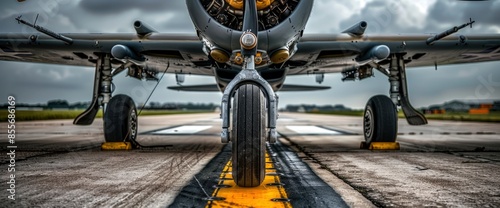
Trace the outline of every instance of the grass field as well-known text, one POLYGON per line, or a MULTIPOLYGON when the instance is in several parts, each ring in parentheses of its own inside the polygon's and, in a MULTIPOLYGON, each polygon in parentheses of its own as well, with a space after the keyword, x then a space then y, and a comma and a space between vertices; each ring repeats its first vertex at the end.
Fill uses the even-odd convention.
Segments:
MULTIPOLYGON (((16 121, 26 121, 43 120, 66 119, 73 119, 80 114, 84 110, 51 110, 33 111, 24 110, 20 111, 15 111, 15 117, 16 121)), ((180 110, 143 110, 140 116, 162 115, 177 114, 203 113, 212 112, 204 110, 188 110, 184 111, 180 110)), ((0 122, 6 122, 8 117, 8 113, 6 109, 0 112, 0 122)), ((97 115, 97 118, 102 118, 102 110, 100 110, 97 115)))
POLYGON ((354 111, 337 111, 321 112, 309 112, 312 114, 320 114, 335 115, 352 116, 363 116, 363 113, 365 112, 356 110, 354 111))
POLYGON ((454 113, 438 114, 426 115, 427 119, 440 120, 448 120, 463 121, 467 121, 488 122, 500 122, 500 112, 493 112, 487 115, 471 115, 467 113, 454 113))
MULTIPOLYGON (((500 112, 493 112, 487 115, 470 115, 467 113, 453 113, 439 114, 425 115, 428 119, 433 120, 444 120, 465 121, 488 122, 500 122, 500 112)), ((364 111, 335 111, 331 112, 314 112, 314 114, 322 114, 334 115, 357 116, 363 116, 364 111)), ((404 114, 401 110, 399 113, 399 118, 404 118, 404 114)))
MULTIPOLYGON (((28 111, 22 110, 24 111, 16 111, 15 116, 17 121, 51 120, 58 119, 73 119, 81 113, 81 110, 62 110, 60 111, 56 110, 28 111)), ((444 120, 467 121, 490 122, 500 122, 500 112, 494 112, 487 115, 470 115, 466 113, 452 113, 440 114, 426 115, 427 118, 433 120, 444 120)), ((204 113, 212 111, 200 110, 189 110, 185 111, 177 110, 142 110, 141 116, 161 115, 178 114, 204 113)), ((312 114, 340 115, 349 116, 363 116, 363 111, 334 111, 332 112, 315 112, 312 114)), ((0 122, 6 122, 8 115, 7 109, 2 111, 0 111, 0 122)), ((97 118, 102 118, 102 111, 98 111, 97 118)), ((399 117, 404 118, 403 112, 399 112, 399 117)))

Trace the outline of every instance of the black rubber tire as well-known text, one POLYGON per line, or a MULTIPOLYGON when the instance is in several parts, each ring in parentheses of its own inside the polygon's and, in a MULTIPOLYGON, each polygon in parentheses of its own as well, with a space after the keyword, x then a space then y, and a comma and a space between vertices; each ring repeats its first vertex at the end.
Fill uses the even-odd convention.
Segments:
POLYGON ((258 186, 263 182, 265 175, 265 122, 266 108, 265 99, 262 92, 259 87, 251 84, 247 84, 240 87, 235 93, 233 105, 233 112, 231 137, 232 145, 232 167, 233 179, 238 186, 243 187, 254 187, 258 186))
POLYGON ((135 143, 135 139, 137 138, 138 126, 137 111, 133 100, 129 96, 125 95, 117 95, 112 97, 110 101, 107 105, 106 110, 104 116, 104 133, 106 142, 130 142, 135 143))
POLYGON ((365 109, 364 114, 364 119, 363 126, 365 141, 368 145, 372 142, 395 142, 397 137, 398 125, 397 121, 398 117, 396 107, 390 98, 386 96, 382 95, 378 95, 371 98, 368 102, 365 109))

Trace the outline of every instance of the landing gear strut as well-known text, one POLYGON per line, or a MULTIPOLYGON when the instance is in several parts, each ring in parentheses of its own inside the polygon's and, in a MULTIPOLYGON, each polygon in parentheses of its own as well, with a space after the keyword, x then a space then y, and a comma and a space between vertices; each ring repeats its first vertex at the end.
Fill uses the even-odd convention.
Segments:
POLYGON ((401 106, 407 120, 410 125, 422 125, 427 124, 427 120, 423 114, 415 109, 411 104, 408 97, 408 91, 404 55, 400 54, 394 54, 389 57, 390 65, 388 70, 378 67, 377 69, 389 77, 390 87, 390 97, 379 95, 372 97, 368 102, 365 109, 363 126, 365 141, 368 146, 373 142, 395 142, 397 135, 397 121, 398 117, 397 110, 397 106, 401 106))
POLYGON ((91 125, 93 122, 99 110, 99 108, 109 102, 112 93, 111 86, 112 83, 110 55, 108 54, 101 54, 96 61, 96 66, 95 71, 94 82, 93 95, 92 99, 91 104, 87 109, 75 118, 73 124, 78 125, 91 125))
POLYGON ((245 63, 243 69, 228 85, 224 91, 221 108, 222 126, 221 139, 223 143, 227 143, 231 141, 233 146, 232 156, 233 164, 233 179, 238 186, 243 187, 253 187, 258 186, 262 183, 265 176, 265 142, 275 143, 277 140, 276 123, 277 115, 277 97, 268 82, 263 79, 255 69, 254 60, 254 56, 245 57, 245 63), (234 95, 232 107, 229 99, 234 95), (232 123, 229 115, 232 109, 232 123))
POLYGON ((423 114, 415 109, 411 104, 409 100, 407 81, 406 76, 406 72, 405 61, 403 55, 399 54, 395 54, 391 56, 390 71, 388 75, 391 86, 390 92, 392 101, 396 105, 401 106, 407 120, 410 125, 424 125, 428 123, 427 120, 423 114))
POLYGON ((92 124, 101 106, 104 108, 104 133, 106 142, 130 142, 134 143, 137 135, 138 120, 137 119, 137 111, 133 100, 129 96, 121 95, 112 96, 112 75, 111 58, 109 54, 102 54, 96 61, 96 69, 95 74, 93 95, 91 105, 85 111, 75 118, 73 123, 76 125, 88 125, 92 124))

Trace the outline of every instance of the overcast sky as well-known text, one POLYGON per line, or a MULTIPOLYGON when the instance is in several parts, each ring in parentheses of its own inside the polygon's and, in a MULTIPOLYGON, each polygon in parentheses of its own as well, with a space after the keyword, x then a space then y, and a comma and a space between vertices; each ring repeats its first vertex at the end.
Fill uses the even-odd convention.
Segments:
MULTIPOLYGON (((365 19, 369 24, 366 34, 423 33, 432 33, 441 32, 453 26, 466 22, 470 17, 477 21, 473 29, 468 28, 459 32, 463 34, 494 33, 500 34, 500 1, 481 1, 471 2, 448 0, 392 0, 315 0, 314 8, 305 33, 323 33, 336 34, 355 23, 365 19)), ((17 24, 14 18, 22 14, 25 19, 33 20, 36 14, 40 14, 37 24, 61 33, 72 32, 84 33, 89 32, 115 33, 120 32, 135 32, 132 25, 135 20, 142 20, 162 32, 168 33, 173 32, 194 33, 194 27, 187 12, 184 0, 151 0, 147 1, 125 0, 28 0, 22 3, 12 0, 5 0, 0 2, 0 32, 12 32, 35 33, 33 29, 17 24)), ((10 62, 0 61, 0 104, 2 97, 7 101, 7 95, 16 95, 18 102, 29 103, 44 103, 53 99, 64 99, 70 102, 90 101, 93 79, 94 68, 10 62)), ((441 66, 436 71, 433 67, 409 68, 408 75, 411 101, 418 107, 441 103, 455 99, 500 99, 500 62, 441 66)), ((332 90, 303 93, 280 93, 280 107, 290 104, 342 104, 355 108, 362 108, 370 97, 377 94, 388 94, 389 85, 385 76, 378 73, 374 78, 353 82, 342 82, 340 73, 326 75, 324 85, 332 86, 332 90)), ((175 85, 175 75, 166 74, 150 101, 163 102, 205 102, 220 103, 221 93, 205 93, 179 92, 167 90, 167 86, 175 85)), ((154 86, 156 82, 142 82, 120 75, 114 79, 117 89, 114 94, 121 93, 130 95, 139 103, 144 102, 154 86)), ((184 85, 214 83, 214 77, 187 76, 184 85)), ((316 84, 312 75, 311 76, 288 77, 286 83, 293 84, 316 84)))

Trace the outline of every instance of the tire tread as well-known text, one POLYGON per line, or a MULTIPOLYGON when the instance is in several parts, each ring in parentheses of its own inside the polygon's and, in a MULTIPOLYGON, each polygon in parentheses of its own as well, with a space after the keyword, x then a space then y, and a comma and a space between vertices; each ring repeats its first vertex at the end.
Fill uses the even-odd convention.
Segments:
POLYGON ((265 165, 264 156, 265 142, 261 135, 263 130, 261 123, 261 111, 263 111, 262 104, 263 100, 262 93, 258 87, 247 83, 239 88, 235 96, 235 100, 236 113, 234 119, 236 122, 236 127, 232 129, 236 132, 236 138, 233 138, 233 176, 237 185, 243 187, 252 187, 259 186, 263 181, 265 174, 265 165))

